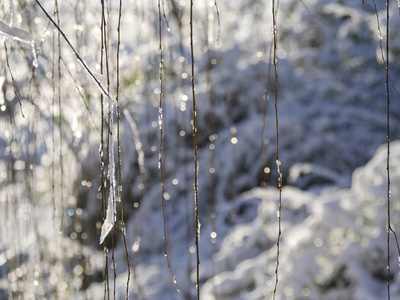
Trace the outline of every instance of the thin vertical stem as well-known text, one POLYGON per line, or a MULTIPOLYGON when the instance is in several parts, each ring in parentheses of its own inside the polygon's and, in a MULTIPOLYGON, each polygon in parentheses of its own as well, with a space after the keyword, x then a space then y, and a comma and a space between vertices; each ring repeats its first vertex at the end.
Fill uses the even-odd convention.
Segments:
MULTIPOLYGON (((159 75, 160 86, 159 107, 159 122, 160 136, 159 153, 159 157, 158 166, 160 170, 161 192, 161 203, 163 219, 163 227, 164 249, 164 253, 167 262, 168 268, 173 278, 176 290, 180 292, 176 277, 173 271, 170 261, 168 253, 167 223, 167 217, 165 203, 165 198, 167 197, 167 193, 165 187, 164 163, 163 162, 163 137, 164 139, 163 130, 163 97, 164 92, 163 71, 163 65, 164 67, 163 59, 162 36, 162 17, 161 0, 158 0, 158 17, 159 40, 159 48, 160 54, 159 75)), ((164 15, 165 18, 165 12, 164 15)))
POLYGON ((191 63, 191 75, 192 97, 193 102, 192 115, 192 124, 193 140, 194 162, 194 204, 196 228, 195 240, 196 252, 197 263, 196 264, 196 281, 197 299, 200 300, 200 277, 199 270, 200 264, 199 245, 200 225, 198 209, 198 168, 197 145, 197 136, 196 113, 195 83, 194 64, 193 29, 193 0, 190 0, 190 41, 191 63))
POLYGON ((388 221, 387 228, 387 286, 388 300, 390 300, 390 281, 391 277, 390 258, 390 237, 391 225, 390 202, 390 194, 391 196, 390 187, 390 104, 389 81, 389 0, 386 0, 386 35, 386 87, 387 112, 387 122, 386 126, 387 132, 387 168, 386 166, 387 172, 387 223, 388 221))
POLYGON ((121 120, 120 111, 119 98, 120 76, 120 55, 121 33, 121 28, 122 6, 122 0, 119 1, 119 6, 117 32, 118 37, 117 46, 117 55, 116 70, 117 74, 116 97, 117 125, 117 137, 118 159, 119 180, 118 195, 120 200, 121 216, 121 228, 123 235, 124 247, 127 264, 128 273, 126 286, 125 299, 128 300, 129 296, 130 270, 130 264, 128 248, 127 247, 126 234, 123 205, 122 196, 122 163, 121 159, 120 130, 120 118, 121 120))
MULTIPOLYGON (((104 97, 101 93, 101 140, 99 150, 101 166, 101 182, 100 187, 102 198, 102 212, 103 222, 106 218, 106 198, 105 175, 104 148, 104 119, 105 115, 104 108, 104 97)), ((105 13, 104 0, 102 0, 101 3, 102 12, 101 13, 101 46, 100 65, 100 69, 102 75, 104 73, 103 69, 104 65, 104 23, 105 13)), ((109 285, 108 262, 108 255, 107 240, 104 240, 105 265, 104 272, 105 285, 104 286, 104 299, 109 299, 109 285)))
POLYGON ((277 246, 277 252, 275 274, 275 284, 273 294, 273 299, 275 300, 279 278, 278 272, 279 270, 280 246, 281 230, 281 219, 282 197, 282 179, 281 164, 279 156, 279 130, 278 107, 278 79, 277 56, 277 27, 275 5, 275 0, 273 0, 272 3, 273 34, 273 60, 275 80, 275 109, 276 131, 276 159, 278 175, 279 201, 278 199, 278 234, 276 246, 277 246))

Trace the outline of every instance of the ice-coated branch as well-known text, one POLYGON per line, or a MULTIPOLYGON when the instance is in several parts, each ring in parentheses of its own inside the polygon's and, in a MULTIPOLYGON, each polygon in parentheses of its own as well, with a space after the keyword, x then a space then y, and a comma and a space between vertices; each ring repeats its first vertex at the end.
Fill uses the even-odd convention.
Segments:
POLYGON ((13 27, 11 27, 7 24, 1 21, 0 22, 0 35, 10 39, 28 44, 34 44, 34 41, 32 36, 29 32, 19 28, 13 27))
POLYGON ((80 63, 86 72, 87 74, 93 81, 103 95, 109 100, 113 102, 115 102, 114 101, 106 90, 102 85, 100 81, 90 69, 81 57, 79 53, 77 52, 68 39, 65 34, 57 24, 51 17, 43 7, 38 0, 35 0, 35 1, 46 16, 56 28, 60 33, 71 49, 79 63, 80 63))

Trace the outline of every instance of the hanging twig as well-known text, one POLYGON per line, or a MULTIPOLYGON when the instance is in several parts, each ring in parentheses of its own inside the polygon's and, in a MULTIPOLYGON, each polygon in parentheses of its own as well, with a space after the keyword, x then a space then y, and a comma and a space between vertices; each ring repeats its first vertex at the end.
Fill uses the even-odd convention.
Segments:
MULTIPOLYGON (((166 258, 169 270, 172 276, 175 287, 178 292, 180 292, 176 277, 173 271, 170 261, 168 253, 167 225, 167 217, 165 205, 165 201, 168 196, 165 187, 164 163, 163 162, 163 106, 163 95, 164 91, 163 82, 163 59, 162 36, 162 23, 161 0, 158 0, 158 4, 159 38, 159 47, 160 55, 159 74, 160 88, 159 105, 159 124, 160 134, 159 157, 158 166, 160 170, 161 184, 161 203, 163 219, 163 226, 164 250, 164 254, 166 258)), ((165 18, 165 11, 164 16, 165 18)))
POLYGON ((200 225, 198 209, 198 168, 197 145, 197 136, 196 113, 195 83, 194 65, 193 28, 193 0, 190 0, 190 40, 191 62, 191 75, 192 97, 193 102, 192 113, 192 124, 193 140, 194 162, 194 204, 196 228, 195 238, 196 254, 197 261, 196 266, 196 281, 197 299, 200 300, 200 276, 199 272, 200 262, 199 247, 200 225))
MULTIPOLYGON (((104 150, 104 116, 105 118, 104 109, 104 95, 102 92, 101 97, 101 140, 99 148, 99 152, 101 167, 100 165, 101 173, 101 177, 100 190, 102 197, 102 214, 103 222, 106 218, 106 200, 105 173, 104 150)), ((105 263, 104 272, 104 298, 109 299, 109 283, 108 260, 108 243, 105 239, 104 244, 105 263)), ((102 0, 101 3, 102 10, 101 15, 101 44, 100 67, 100 71, 103 76, 104 56, 104 23, 105 15, 104 0, 102 0)))
POLYGON ((121 154, 120 131, 120 118, 121 120, 120 111, 119 98, 120 76, 120 55, 121 33, 121 28, 122 6, 122 0, 120 0, 119 4, 117 32, 118 37, 117 46, 117 60, 116 64, 117 72, 116 98, 117 122, 117 138, 118 160, 119 178, 118 195, 120 203, 121 213, 121 228, 123 236, 124 247, 127 264, 128 273, 126 286, 125 299, 128 300, 129 298, 130 269, 130 264, 126 238, 126 231, 125 226, 123 205, 122 196, 122 167, 121 154))
POLYGON ((387 60, 386 64, 386 89, 387 111, 387 117, 386 115, 387 122, 386 126, 387 132, 387 189, 387 223, 388 221, 387 228, 387 286, 388 300, 390 300, 390 282, 391 278, 390 255, 390 240, 391 224, 390 201, 390 104, 389 81, 389 0, 386 0, 386 11, 387 15, 386 24, 386 56, 387 60))
POLYGON ((275 5, 275 0, 273 0, 272 3, 273 34, 273 60, 275 79, 275 109, 276 131, 276 159, 278 175, 279 201, 278 199, 278 234, 276 246, 277 246, 277 252, 275 274, 275 284, 273 294, 273 299, 275 300, 279 278, 278 274, 279 268, 280 249, 281 227, 281 221, 282 199, 282 179, 281 164, 279 156, 279 130, 278 107, 278 79, 277 56, 277 27, 275 5))

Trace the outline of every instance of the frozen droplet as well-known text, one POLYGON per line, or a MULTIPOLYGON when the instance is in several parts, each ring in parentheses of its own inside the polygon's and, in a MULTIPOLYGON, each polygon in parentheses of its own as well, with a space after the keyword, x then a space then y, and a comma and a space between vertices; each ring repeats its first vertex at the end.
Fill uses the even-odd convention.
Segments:
POLYGON ((201 224, 199 220, 197 223, 197 234, 199 240, 200 238, 200 232, 201 224))
POLYGON ((175 274, 173 277, 173 281, 175 285, 177 291, 180 293, 180 289, 177 283, 177 280, 175 274))
POLYGON ((135 252, 139 251, 140 247, 140 243, 139 241, 135 241, 132 247, 132 251, 135 252))

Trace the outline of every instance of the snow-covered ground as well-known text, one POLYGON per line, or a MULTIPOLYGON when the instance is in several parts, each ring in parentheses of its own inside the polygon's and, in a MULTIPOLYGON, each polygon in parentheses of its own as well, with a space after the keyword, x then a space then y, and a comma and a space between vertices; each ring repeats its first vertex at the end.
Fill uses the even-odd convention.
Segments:
MULTIPOLYGON (((385 4, 377 2, 382 36, 378 32, 373 2, 336 3, 326 0, 281 1, 278 8, 279 146, 284 185, 282 196, 282 235, 277 299, 384 299, 386 295, 386 238, 387 210, 386 145, 386 127, 385 68, 381 58, 380 41, 385 45, 385 4)), ((100 184, 99 135, 101 106, 99 88, 81 67, 63 39, 61 43, 61 98, 58 102, 57 69, 57 42, 43 14, 34 2, 6 1, 1 6, 0 37, 6 46, 14 83, 6 63, 1 64, 0 77, 0 158, 0 298, 11 298, 101 299, 103 295, 104 250, 99 244, 102 223, 100 184), (32 37, 38 52, 38 69, 32 68, 35 61, 30 45, 32 37), (18 90, 21 107, 14 93, 14 84, 18 90)), ((277 182, 273 68, 268 64, 272 29, 271 1, 219 1, 221 27, 219 44, 215 1, 195 4, 194 22, 199 172, 200 256, 200 291, 203 299, 270 299, 275 281, 278 193, 277 182)), ((164 92, 163 122, 165 191, 169 258, 181 292, 177 292, 164 255, 163 226, 159 161, 160 131, 158 126, 160 86, 157 1, 125 1, 122 17, 120 109, 121 114, 122 199, 125 213, 127 242, 132 270, 130 293, 131 299, 195 299, 196 252, 194 247, 193 174, 194 163, 192 143, 188 1, 164 1, 170 32, 163 17, 164 92)), ((66 1, 60 4, 60 25, 84 61, 102 85, 106 87, 105 77, 100 75, 100 4, 95 1, 66 1)), ((399 229, 400 142, 400 108, 397 97, 391 87, 391 193, 392 229, 399 229)), ((390 75, 394 86, 398 84, 400 39, 397 34, 400 22, 396 3, 391 3, 390 75)), ((127 274, 125 254, 118 220, 115 225, 116 298, 124 299, 127 274)), ((110 94, 114 99, 116 86, 115 69, 117 2, 111 2, 110 7, 110 94)), ((392 234, 390 253, 392 269, 391 291, 394 299, 400 296, 398 255, 392 234)), ((48 12, 53 9, 53 1, 41 1, 48 12)), ((2 63, 7 60, 5 47, 0 49, 2 63)), ((113 291, 113 272, 110 268, 110 290, 113 291)))

